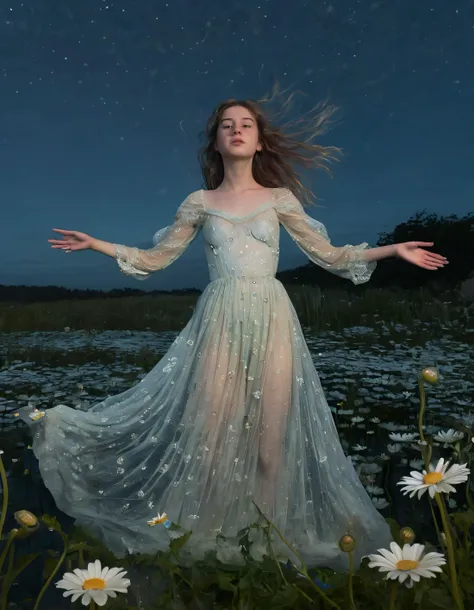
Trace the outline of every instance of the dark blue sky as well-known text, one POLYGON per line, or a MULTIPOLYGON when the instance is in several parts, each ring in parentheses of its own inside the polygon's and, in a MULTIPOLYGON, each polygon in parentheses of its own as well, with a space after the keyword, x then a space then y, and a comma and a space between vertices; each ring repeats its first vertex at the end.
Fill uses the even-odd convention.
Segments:
MULTIPOLYGON (((92 252, 66 254, 51 250, 47 242, 53 227, 81 230, 108 241, 149 247, 154 231, 169 224, 180 201, 202 185, 197 157, 198 135, 215 105, 227 97, 260 97, 270 91, 276 78, 282 86, 302 90, 307 96, 307 108, 326 96, 342 109, 342 121, 323 141, 344 148, 345 156, 331 180, 321 174, 307 177, 324 207, 309 212, 325 223, 334 244, 376 242, 378 232, 389 230, 422 208, 441 214, 466 214, 474 209, 474 1, 435 1, 396 0, 366 1, 198 0, 71 1, 28 0, 0 3, 0 198, 2 225, 0 283, 100 288, 131 286, 144 289, 202 287, 209 281, 200 236, 177 263, 143 283, 123 276, 113 260, 92 252)), ((282 229, 280 270, 307 260, 282 229)))

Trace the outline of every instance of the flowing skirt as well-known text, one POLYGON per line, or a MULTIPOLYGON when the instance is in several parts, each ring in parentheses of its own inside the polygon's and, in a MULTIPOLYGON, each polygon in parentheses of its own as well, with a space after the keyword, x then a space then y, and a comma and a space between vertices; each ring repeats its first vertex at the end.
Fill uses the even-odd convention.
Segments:
MULTIPOLYGON (((340 537, 348 533, 356 537, 356 560, 391 542, 389 527, 373 505, 343 449, 295 310, 283 285, 273 277, 232 277, 213 280, 201 294, 192 318, 157 365, 138 384, 124 392, 101 401, 85 412, 63 405, 48 409, 44 416, 33 422, 30 408, 19 409, 20 417, 32 427, 33 447, 45 485, 49 488, 59 508, 104 542, 118 557, 130 552, 151 553, 168 548, 171 532, 161 524, 151 527, 146 522, 164 511, 170 521, 193 533, 181 551, 184 562, 203 558, 206 552, 215 550, 224 563, 242 562, 238 532, 259 519, 255 503, 309 564, 346 569, 348 556, 337 547, 340 537)), ((267 550, 260 531, 252 530, 252 555, 260 559, 267 550)), ((277 536, 274 542, 279 558, 296 560, 277 536)))

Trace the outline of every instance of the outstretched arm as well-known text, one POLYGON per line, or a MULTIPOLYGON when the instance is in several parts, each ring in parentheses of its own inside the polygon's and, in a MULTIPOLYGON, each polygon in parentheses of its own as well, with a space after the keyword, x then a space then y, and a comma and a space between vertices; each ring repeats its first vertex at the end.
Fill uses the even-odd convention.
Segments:
POLYGON ((447 258, 441 255, 422 249, 422 247, 430 247, 434 245, 434 242, 426 242, 410 241, 372 248, 364 252, 364 257, 366 261, 373 261, 389 257, 395 256, 422 268, 429 270, 436 270, 443 267, 448 263, 447 258))
POLYGON ((435 270, 447 264, 447 260, 444 256, 422 249, 422 246, 428 247, 432 246, 433 242, 406 242, 377 247, 370 247, 366 242, 356 245, 348 245, 337 247, 332 245, 324 225, 307 214, 298 199, 287 189, 281 189, 281 195, 276 207, 279 220, 300 248, 308 257, 311 261, 333 273, 350 280, 355 284, 367 282, 376 267, 377 261, 389 257, 398 257, 422 268, 429 270, 435 270))
POLYGON ((99 240, 79 232, 53 229, 63 235, 62 240, 48 240, 53 248, 65 250, 67 252, 89 249, 105 254, 116 259, 121 271, 138 279, 146 279, 155 271, 163 269, 168 266, 182 254, 197 235, 202 224, 203 216, 199 203, 190 195, 178 208, 173 224, 162 229, 155 235, 155 245, 149 249, 141 249, 99 240))
POLYGON ((282 225, 288 232, 298 246, 312 262, 334 274, 350 280, 355 284, 360 284, 368 281, 376 267, 376 260, 385 256, 390 256, 389 251, 380 252, 375 257, 368 257, 369 246, 366 242, 356 245, 348 245, 337 247, 332 245, 324 225, 307 214, 298 199, 287 189, 281 189, 280 196, 277 202, 276 209, 279 220, 282 225))
MULTIPOLYGON (((177 259, 185 251, 196 236, 201 228, 203 216, 197 203, 195 203, 192 197, 188 197, 181 205, 178 210, 173 224, 160 230, 155 236, 155 245, 151 248, 145 250, 114 243, 115 248, 113 253, 122 272, 138 279, 147 279, 152 272, 164 269, 177 259)), ((107 254, 111 251, 110 244, 99 244, 98 247, 107 254)))

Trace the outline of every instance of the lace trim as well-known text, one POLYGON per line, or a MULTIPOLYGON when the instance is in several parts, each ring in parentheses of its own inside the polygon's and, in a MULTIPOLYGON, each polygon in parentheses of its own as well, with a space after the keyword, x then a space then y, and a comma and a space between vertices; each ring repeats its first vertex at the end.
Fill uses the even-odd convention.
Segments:
POLYGON ((368 249, 370 249, 370 246, 366 241, 358 245, 346 245, 345 247, 349 254, 350 259, 347 270, 351 280, 355 284, 359 284, 368 282, 377 265, 377 261, 372 261, 368 262, 363 259, 363 252, 368 249))
POLYGON ((122 272, 135 278, 139 280, 144 280, 151 276, 149 272, 142 271, 138 269, 134 266, 132 261, 130 261, 126 253, 126 246, 116 244, 115 249, 115 257, 117 261, 119 267, 122 272))

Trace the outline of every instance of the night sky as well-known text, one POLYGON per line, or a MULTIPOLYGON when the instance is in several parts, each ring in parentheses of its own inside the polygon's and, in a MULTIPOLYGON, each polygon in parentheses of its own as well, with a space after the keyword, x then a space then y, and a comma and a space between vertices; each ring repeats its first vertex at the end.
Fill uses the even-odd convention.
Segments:
MULTIPOLYGON (((121 274, 114 260, 93 252, 66 254, 49 248, 52 227, 80 230, 104 240, 147 248, 157 230, 170 224, 178 205, 189 193, 203 186, 197 159, 198 137, 214 107, 226 97, 258 98, 270 92, 276 79, 282 87, 303 90, 302 110, 327 97, 341 109, 339 123, 321 142, 344 148, 343 162, 334 167, 333 180, 320 173, 307 176, 308 185, 314 188, 321 207, 309 213, 326 224, 333 244, 376 242, 378 233, 389 230, 421 209, 440 214, 466 214, 474 209, 474 2, 470 0, 350 0, 239 0, 126 0, 28 0, 24 2, 2 0, 0 8, 0 200, 2 223, 0 284, 27 284, 109 289, 129 286, 142 289, 203 288, 208 280, 201 235, 179 260, 143 283, 121 274)), ((280 269, 291 268, 307 260, 282 228, 280 269)))

